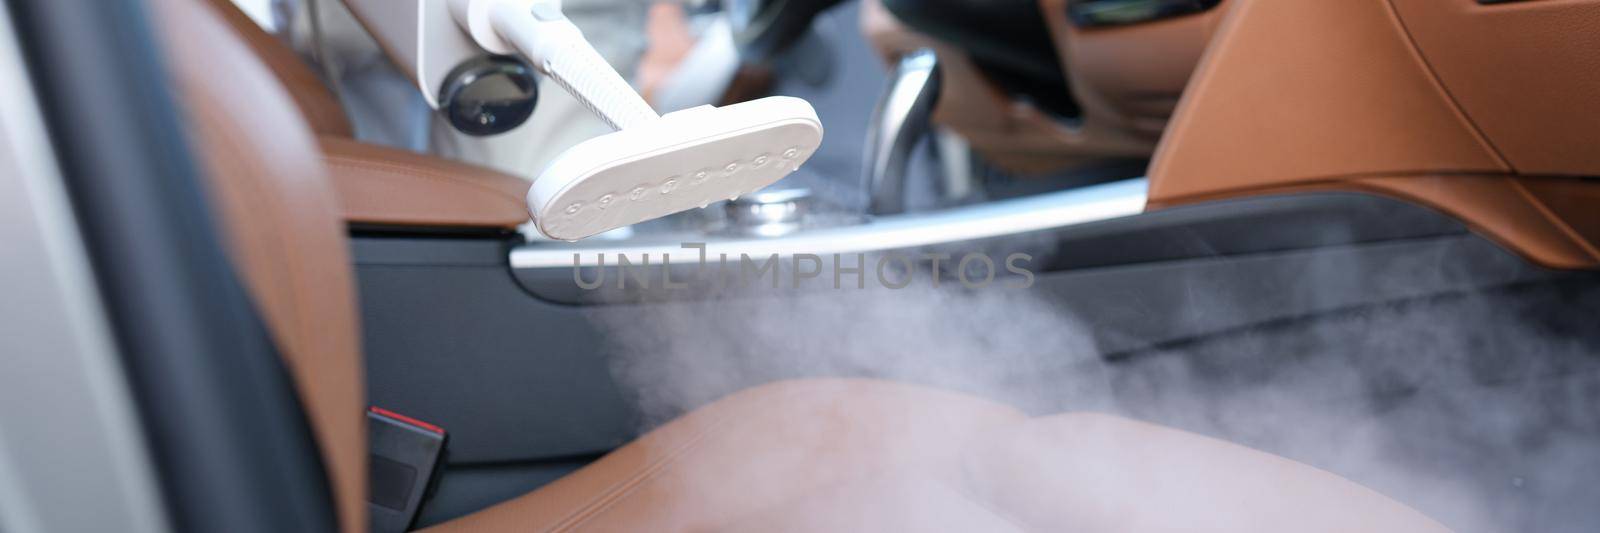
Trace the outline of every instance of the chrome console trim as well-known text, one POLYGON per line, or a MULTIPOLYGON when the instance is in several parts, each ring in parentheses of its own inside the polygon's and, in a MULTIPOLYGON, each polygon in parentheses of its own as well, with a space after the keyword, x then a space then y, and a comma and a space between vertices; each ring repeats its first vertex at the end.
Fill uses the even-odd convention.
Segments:
POLYGON ((1145 208, 1147 179, 1135 179, 933 212, 880 217, 859 225, 806 230, 780 237, 722 237, 678 234, 657 239, 641 238, 632 242, 589 240, 576 243, 536 242, 520 246, 510 251, 510 263, 513 269, 569 268, 602 265, 601 255, 612 257, 608 264, 614 264, 619 254, 635 261, 647 254, 654 257, 675 256, 685 263, 698 256, 700 250, 685 248, 684 243, 704 243, 707 256, 736 258, 743 254, 756 258, 802 254, 831 255, 908 249, 1019 234, 1138 214, 1145 208))

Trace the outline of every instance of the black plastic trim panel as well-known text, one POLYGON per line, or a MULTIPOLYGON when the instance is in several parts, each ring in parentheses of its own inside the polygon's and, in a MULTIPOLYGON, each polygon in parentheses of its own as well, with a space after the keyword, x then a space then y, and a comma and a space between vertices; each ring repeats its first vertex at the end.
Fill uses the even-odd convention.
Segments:
MULTIPOLYGON (((1399 300, 1520 283, 1552 276, 1469 231, 1455 220, 1427 208, 1371 195, 1326 193, 1244 199, 1189 206, 990 241, 959 243, 947 252, 983 251, 1001 255, 1023 249, 1038 256, 1036 283, 1026 292, 1081 320, 1097 351, 1108 358, 1273 323, 1399 300)), ((358 237, 354 243, 362 303, 369 389, 374 402, 438 423, 452 432, 452 469, 549 461, 604 452, 634 437, 642 427, 630 392, 613 380, 610 364, 617 348, 594 318, 605 306, 559 304, 560 286, 577 293, 570 268, 510 271, 507 254, 515 240, 358 237)), ((647 313, 662 300, 702 300, 712 312, 731 297, 781 300, 785 298, 836 299, 842 311, 860 298, 857 290, 803 289, 799 291, 764 290, 733 294, 679 289, 666 294, 636 294, 614 301, 622 312, 647 313)), ((729 386, 759 386, 760 379, 729 386)), ((1001 320, 978 315, 971 320, 1001 320)))
POLYGON ((356 235, 352 242, 363 321, 363 341, 370 402, 444 427, 451 435, 449 464, 455 466, 599 454, 618 446, 636 434, 638 427, 628 402, 611 382, 601 334, 577 309, 530 297, 509 274, 508 251, 516 239, 463 239, 356 235))

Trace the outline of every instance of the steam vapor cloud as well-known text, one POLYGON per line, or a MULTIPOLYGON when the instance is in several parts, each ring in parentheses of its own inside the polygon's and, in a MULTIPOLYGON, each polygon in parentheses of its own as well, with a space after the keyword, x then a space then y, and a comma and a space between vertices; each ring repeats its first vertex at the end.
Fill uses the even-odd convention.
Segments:
MULTIPOLYGON (((607 307, 592 314, 613 341, 611 356, 616 381, 635 398, 646 428, 738 390, 780 379, 831 376, 871 377, 957 389, 1013 405, 1035 415, 1074 411, 1108 412, 1205 434, 1284 456, 1339 474, 1407 504, 1459 531, 1595 531, 1600 522, 1600 389, 1600 285, 1590 282, 1555 282, 1425 298, 1310 317, 1106 359, 1081 320, 1033 291, 996 288, 967 290, 957 287, 735 295, 710 300, 607 307)), ((1196 296, 1196 307, 1218 299, 1196 296)))

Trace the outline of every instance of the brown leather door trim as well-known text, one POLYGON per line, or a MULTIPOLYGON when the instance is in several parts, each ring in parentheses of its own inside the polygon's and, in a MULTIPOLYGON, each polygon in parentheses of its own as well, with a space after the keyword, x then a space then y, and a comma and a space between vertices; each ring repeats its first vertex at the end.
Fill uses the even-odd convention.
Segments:
POLYGON ((1425 57, 1435 76, 1516 171, 1523 174, 1600 175, 1600 151, 1593 142, 1600 137, 1600 21, 1600 0, 1533 1, 1486 5, 1470 0, 1388 0, 1421 55, 1425 57))
MULTIPOLYGON (((1507 138, 1458 104, 1455 96, 1508 86, 1500 79, 1453 83, 1464 74, 1436 75, 1433 66, 1448 55, 1424 54, 1426 43, 1407 32, 1422 21, 1423 4, 1441 8, 1471 1, 1412 2, 1408 0, 1233 0, 1161 143, 1150 171, 1150 207, 1232 197, 1309 190, 1352 190, 1388 195, 1442 210, 1537 264, 1557 268, 1600 267, 1600 220, 1589 214, 1600 200, 1600 181, 1544 176, 1584 174, 1583 160, 1536 176, 1520 175, 1508 159, 1533 152, 1508 150, 1507 138)), ((1566 81, 1571 89, 1583 87, 1591 77, 1583 72, 1566 81)), ((1600 20, 1600 2, 1573 2, 1595 9, 1584 14, 1600 20)), ((1471 13, 1485 16, 1502 11, 1468 8, 1471 13)), ((1537 63, 1539 75, 1548 75, 1548 65, 1537 63)), ((1580 120, 1588 106, 1573 106, 1580 120)))

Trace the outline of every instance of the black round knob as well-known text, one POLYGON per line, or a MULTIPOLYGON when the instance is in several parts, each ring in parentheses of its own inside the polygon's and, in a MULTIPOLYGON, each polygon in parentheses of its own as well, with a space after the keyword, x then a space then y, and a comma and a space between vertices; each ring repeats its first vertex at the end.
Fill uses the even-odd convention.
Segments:
POLYGON ((531 67, 516 58, 507 56, 485 56, 462 63, 448 74, 441 95, 441 109, 454 129, 473 136, 487 136, 506 132, 524 123, 531 114, 536 104, 538 93, 537 78, 531 67))

